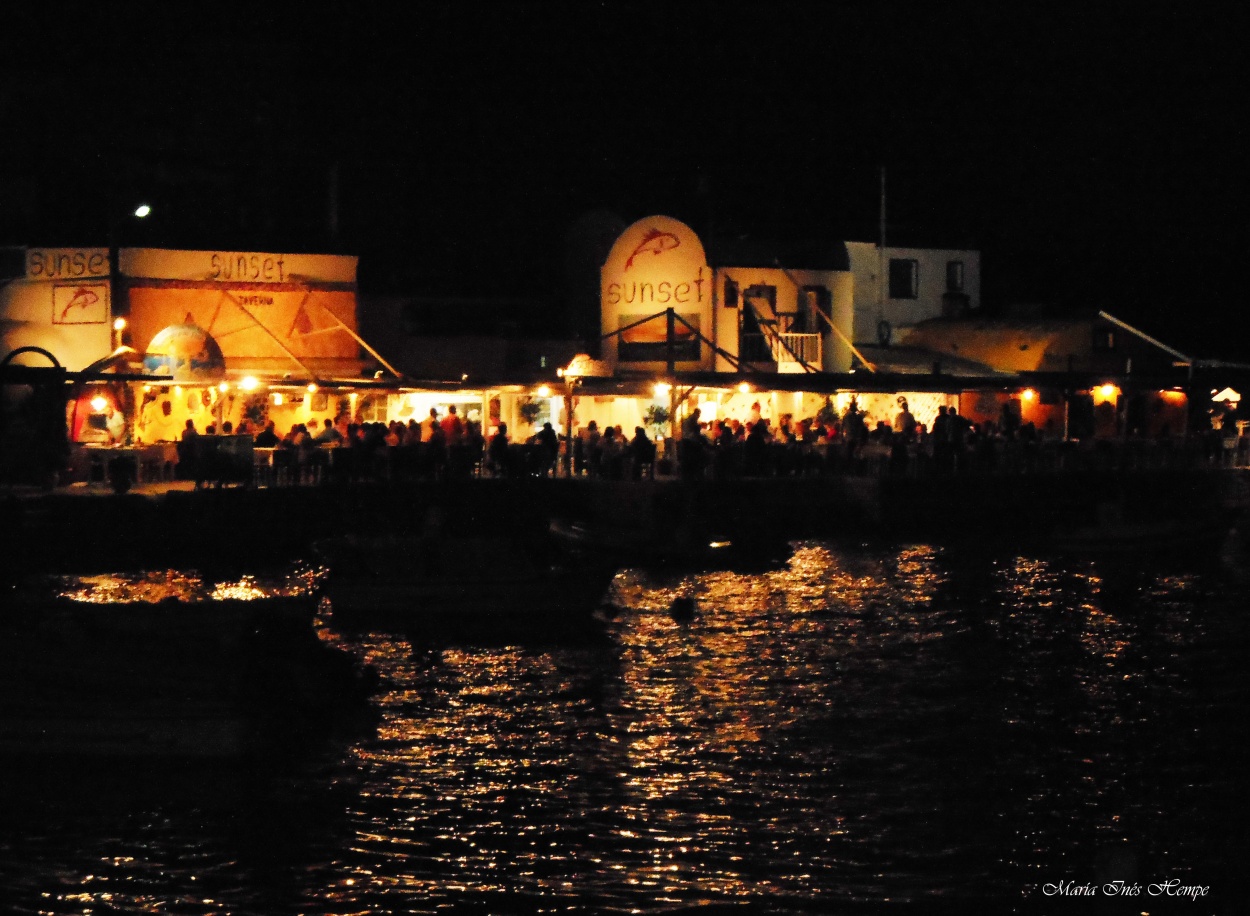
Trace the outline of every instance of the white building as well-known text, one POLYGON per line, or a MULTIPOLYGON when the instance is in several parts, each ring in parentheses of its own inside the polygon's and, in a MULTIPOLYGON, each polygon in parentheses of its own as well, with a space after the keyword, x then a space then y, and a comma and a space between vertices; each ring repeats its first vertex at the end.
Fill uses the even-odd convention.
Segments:
POLYGON ((885 247, 866 242, 847 242, 846 247, 854 280, 853 322, 855 343, 884 345, 898 340, 898 332, 932 318, 965 316, 978 311, 981 305, 980 252, 966 249, 932 249, 885 247))
POLYGON ((675 371, 735 372, 741 362, 764 371, 845 373, 852 368, 851 344, 897 344, 907 329, 932 318, 974 315, 981 306, 980 253, 974 250, 885 247, 863 242, 838 243, 803 264, 729 250, 706 252, 702 241, 687 225, 665 216, 642 218, 621 233, 601 269, 601 332, 606 336, 604 358, 623 371, 652 372, 667 368, 671 359, 675 371), (669 308, 676 314, 671 332, 666 323, 669 308))
POLYGON ((734 264, 710 263, 701 240, 687 225, 666 216, 652 216, 636 222, 619 235, 601 270, 601 328, 604 338, 603 355, 609 364, 623 372, 690 371, 735 372, 743 364, 779 372, 847 372, 851 366, 852 277, 841 254, 823 264, 785 264, 776 259, 734 264))

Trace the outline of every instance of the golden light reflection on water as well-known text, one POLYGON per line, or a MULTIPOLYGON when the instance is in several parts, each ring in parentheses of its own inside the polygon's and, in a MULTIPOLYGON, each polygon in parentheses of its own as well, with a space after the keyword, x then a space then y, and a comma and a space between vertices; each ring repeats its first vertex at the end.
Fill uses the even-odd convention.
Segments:
MULTIPOLYGON (((267 829, 318 836, 309 867, 298 859, 301 901, 281 912, 369 913, 448 909, 647 912, 742 903, 835 912, 883 901, 945 902, 972 887, 1016 900, 1035 876, 1079 861, 1091 836, 1119 840, 1184 833, 1165 813, 1192 786, 1192 772, 1178 773, 1168 724, 1153 726, 1160 708, 1193 705, 1175 659, 1201 626, 1194 578, 1116 574, 1099 564, 1012 556, 965 557, 927 544, 891 548, 804 542, 784 568, 753 573, 624 571, 614 587, 619 610, 603 639, 587 645, 518 640, 516 644, 431 643, 388 632, 325 632, 380 673, 378 731, 348 748, 333 781, 330 827, 275 818, 267 829), (669 609, 678 595, 694 598, 694 617, 678 620, 669 609)), ((47 908, 58 915, 90 908, 139 909, 115 880, 76 887, 47 908)), ((270 583, 241 577, 209 582, 190 574, 168 581, 195 594, 250 592, 270 583)), ((265 901, 240 903, 246 878, 181 901, 213 900, 219 911, 263 912, 265 901)), ((150 856, 127 868, 158 871, 150 856)))
MULTIPOLYGON (((816 542, 799 544, 786 568, 753 574, 623 572, 614 586, 622 611, 610 626, 611 645, 577 660, 560 650, 413 648, 401 640, 371 640, 362 650, 394 678, 381 703, 386 714, 376 743, 357 749, 365 765, 394 775, 365 793, 361 805, 392 804, 397 810, 357 837, 358 866, 343 900, 361 899, 361 886, 435 890, 434 882, 381 863, 413 857, 453 871, 464 893, 495 894, 526 885, 535 894, 560 898, 591 882, 619 904, 635 891, 674 905, 786 895, 854 900, 923 899, 947 856, 1000 857, 1025 869, 1055 848, 1054 818, 1088 817, 1091 809, 1120 831, 1126 807, 1120 780, 1108 778, 1116 751, 1090 749, 1108 729, 1134 728, 1135 685, 1143 678, 1142 631, 1131 610, 1141 594, 1162 603, 1186 583, 1160 579, 1124 587, 1092 565, 1019 557, 968 561, 927 545, 849 551, 816 542), (977 820, 982 793, 1002 780, 1004 765, 1023 789, 1013 815, 1030 825, 990 844, 957 849, 943 824, 951 809, 977 820), (856 870, 885 848, 892 851, 881 879, 856 870), (1028 737, 1020 744, 979 752, 1001 730, 1028 737), (676 619, 669 610, 677 596, 694 598, 694 619, 676 619), (1071 781, 1054 782, 1054 769, 1072 770, 1071 781), (1064 723, 1056 736, 1045 731, 1051 718, 1064 723)), ((1157 633, 1164 643, 1178 638, 1175 624, 1157 633)))
POLYGON ((126 573, 73 576, 58 576, 22 583, 18 592, 23 598, 37 600, 41 597, 61 598, 90 604, 189 602, 225 600, 246 601, 277 597, 309 594, 314 584, 316 573, 302 565, 265 576, 243 575, 232 578, 209 577, 197 572, 171 569, 126 573))
MULTIPOLYGON (((645 828, 619 827, 607 833, 631 859, 611 865, 627 885, 688 899, 691 893, 733 898, 757 896, 762 886, 794 889, 811 881, 805 836, 788 818, 770 819, 749 828, 774 837, 770 844, 784 856, 791 850, 798 868, 778 868, 764 881, 730 865, 751 858, 731 853, 747 827, 740 814, 754 809, 756 791, 773 798, 803 795, 802 780, 814 771, 795 760, 773 777, 745 785, 736 770, 775 752, 777 735, 835 704, 824 669, 829 660, 805 658, 798 643, 834 620, 836 629, 855 628, 872 603, 859 600, 865 590, 876 591, 883 602, 892 593, 882 570, 829 570, 829 550, 815 546, 801 551, 789 569, 754 577, 719 573, 654 582, 628 574, 617 585, 630 612, 615 633, 620 640, 620 681, 611 712, 592 736, 607 759, 617 788, 616 817, 645 828), (667 614, 674 598, 692 594, 700 610, 693 625, 684 625, 667 614), (856 603, 828 613, 830 592, 856 603), (604 729, 613 739, 602 745, 604 729)), ((910 552, 902 575, 913 588, 931 574, 932 552, 910 552)), ((832 796, 822 795, 819 805, 829 838, 846 836, 845 820, 832 796)), ((402 737, 446 748, 448 735, 418 731, 402 737)), ((479 689, 460 694, 462 701, 495 700, 492 692, 479 689)), ((487 794, 507 792, 508 780, 489 780, 482 785, 487 794)), ((494 713, 492 739, 509 729, 494 713)), ((495 671, 487 674, 515 684, 515 672, 495 671)), ((565 758, 571 767, 599 764, 573 756, 565 758)), ((465 660, 445 652, 441 661, 458 667, 465 660)), ((472 721, 471 703, 458 705, 462 717, 472 721)), ((483 744, 469 739, 460 747, 484 749, 483 744)), ((478 772, 499 772, 478 762, 478 772)))
POLYGON ((243 579, 233 582, 219 582, 212 587, 211 596, 212 600, 256 600, 270 597, 271 593, 256 583, 252 577, 244 577, 243 579))

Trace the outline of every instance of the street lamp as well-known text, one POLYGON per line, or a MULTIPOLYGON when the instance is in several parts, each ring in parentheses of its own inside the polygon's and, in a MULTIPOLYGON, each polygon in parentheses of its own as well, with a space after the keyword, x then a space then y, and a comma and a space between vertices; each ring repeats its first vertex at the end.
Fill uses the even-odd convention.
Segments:
MULTIPOLYGON (((122 304, 119 294, 121 285, 120 256, 120 224, 123 218, 121 209, 113 203, 109 208, 108 235, 110 280, 109 285, 110 310, 116 315, 122 304)), ((152 205, 141 201, 128 215, 137 219, 145 219, 153 213, 152 205)), ((113 348, 121 346, 121 332, 126 326, 125 316, 118 315, 113 324, 116 340, 113 348)), ((128 314, 128 301, 124 309, 128 314)))

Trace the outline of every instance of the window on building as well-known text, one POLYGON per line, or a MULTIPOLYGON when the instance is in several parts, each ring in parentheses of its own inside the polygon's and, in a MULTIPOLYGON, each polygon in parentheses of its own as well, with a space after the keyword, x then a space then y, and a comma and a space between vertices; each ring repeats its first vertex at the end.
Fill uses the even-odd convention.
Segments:
POLYGON ((800 333, 818 333, 822 327, 821 314, 828 318, 832 314, 832 299, 830 290, 822 286, 805 286, 800 289, 799 302, 799 312, 794 322, 793 331, 800 333))
POLYGON ((737 283, 730 279, 726 278, 724 284, 723 306, 729 308, 737 308, 739 304, 739 288, 737 283))
POLYGON ((1095 327, 1093 331, 1093 336, 1092 347, 1095 352, 1106 352, 1116 350, 1116 338, 1115 329, 1108 327, 1095 327))
POLYGON ((749 287, 743 292, 744 297, 751 302, 757 309, 765 305, 770 312, 775 311, 776 299, 776 288, 770 285, 758 284, 749 287))
POLYGON ((889 298, 894 299, 918 299, 919 286, 918 277, 918 262, 914 259, 899 259, 895 258, 890 260, 889 269, 889 298))
POLYGON ((771 324, 775 322, 777 306, 777 292, 776 287, 764 284, 757 284, 748 287, 742 291, 742 298, 745 306, 744 311, 751 312, 762 321, 771 324))
POLYGON ((946 290, 952 292, 960 292, 964 290, 964 262, 960 261, 948 261, 946 267, 946 290))

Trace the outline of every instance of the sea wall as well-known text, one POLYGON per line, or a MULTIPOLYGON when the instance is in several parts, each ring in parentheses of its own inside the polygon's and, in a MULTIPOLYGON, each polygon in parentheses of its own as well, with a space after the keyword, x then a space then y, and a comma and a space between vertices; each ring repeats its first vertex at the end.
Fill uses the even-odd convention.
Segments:
POLYGON ((845 477, 623 482, 535 478, 338 486, 173 490, 156 496, 130 493, 8 495, 1 506, 9 547, 2 559, 8 575, 30 569, 58 569, 81 572, 97 569, 265 565, 304 556, 315 539, 351 533, 372 534, 419 532, 435 523, 449 534, 484 532, 524 539, 544 537, 550 519, 579 518, 637 529, 663 530, 693 517, 721 530, 765 537, 1022 539, 1095 518, 1100 505, 1114 501, 1128 518, 1168 517, 1211 511, 1239 500, 1250 488, 1239 472, 1193 470, 906 478, 845 477))

